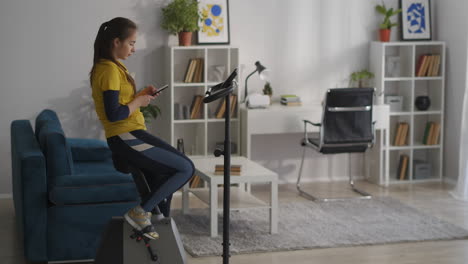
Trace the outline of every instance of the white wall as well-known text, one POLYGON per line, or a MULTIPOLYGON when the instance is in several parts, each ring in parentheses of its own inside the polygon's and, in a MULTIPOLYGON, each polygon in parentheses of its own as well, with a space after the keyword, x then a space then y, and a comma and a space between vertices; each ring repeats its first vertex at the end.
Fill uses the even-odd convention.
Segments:
MULTIPOLYGON (((0 2, 0 144, 5 147, 0 149, 0 193, 11 193, 10 122, 16 119, 34 119, 43 108, 57 110, 67 137, 102 137, 101 127, 95 119, 88 81, 88 75, 92 60, 92 46, 99 24, 116 16, 127 17, 139 23, 140 31, 136 54, 125 62, 130 71, 136 72, 138 87, 151 83, 161 84, 165 65, 163 48, 175 39, 159 28, 160 7, 169 1, 163 0, 85 0, 75 1, 53 0, 13 0, 0 2)), ((368 67, 368 55, 369 41, 376 39, 379 17, 373 9, 378 0, 230 0, 231 43, 241 49, 241 62, 244 73, 252 71, 254 61, 259 60, 273 71, 272 85, 275 96, 284 93, 295 93, 301 96, 305 102, 320 101, 327 88, 347 85, 347 76, 353 71, 368 67)), ((280 173, 282 181, 292 181, 296 177, 300 158, 299 134, 290 135, 257 137, 253 146, 253 159, 280 173)), ((308 158, 305 174, 307 178, 314 179, 322 175, 326 178, 335 178, 345 174, 345 157, 341 155, 326 157, 311 153, 308 158)), ((250 78, 249 91, 260 91, 263 84, 256 78, 250 78)), ((354 160, 354 174, 361 174, 361 158, 356 156, 354 160)), ((387 0, 389 6, 397 6, 398 0, 387 0)), ((394 31, 393 40, 398 35, 394 31)))
POLYGON ((468 2, 464 0, 440 0, 435 2, 437 26, 437 30, 439 39, 446 41, 447 47, 446 73, 445 124, 445 133, 444 140, 445 144, 444 151, 444 175, 449 182, 456 182, 459 174, 460 169, 459 158, 461 137, 466 137, 466 135, 461 135, 461 124, 463 100, 466 92, 466 87, 468 32, 467 28, 468 24, 468 19, 466 15, 468 8, 468 2))

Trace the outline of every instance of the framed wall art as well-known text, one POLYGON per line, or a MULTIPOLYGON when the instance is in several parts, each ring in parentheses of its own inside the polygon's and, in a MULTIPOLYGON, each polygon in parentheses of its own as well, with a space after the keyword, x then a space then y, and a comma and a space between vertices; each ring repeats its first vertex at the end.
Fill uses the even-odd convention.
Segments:
POLYGON ((401 18, 401 36, 402 40, 431 40, 432 36, 431 28, 430 5, 430 0, 400 0, 400 8, 402 9, 401 18))
POLYGON ((229 19, 229 4, 228 0, 198 0, 198 7, 202 18, 199 23, 200 29, 197 33, 197 44, 230 44, 229 19))

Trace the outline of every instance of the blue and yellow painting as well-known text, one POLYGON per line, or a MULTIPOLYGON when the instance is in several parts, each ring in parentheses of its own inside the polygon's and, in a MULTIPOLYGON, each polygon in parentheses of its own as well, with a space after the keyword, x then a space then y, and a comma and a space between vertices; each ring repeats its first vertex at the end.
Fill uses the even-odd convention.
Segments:
POLYGON ((407 9, 407 16, 408 32, 414 34, 421 34, 426 32, 427 28, 426 8, 424 4, 422 3, 412 3, 407 9))
POLYGON ((218 36, 223 33, 224 27, 223 9, 220 5, 216 4, 207 4, 201 8, 201 14, 203 22, 201 31, 209 37, 213 37, 218 36))

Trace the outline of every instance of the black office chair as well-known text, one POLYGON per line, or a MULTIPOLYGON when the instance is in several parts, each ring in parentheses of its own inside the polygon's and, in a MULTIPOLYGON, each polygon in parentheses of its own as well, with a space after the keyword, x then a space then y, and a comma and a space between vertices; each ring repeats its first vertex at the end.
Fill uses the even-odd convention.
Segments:
POLYGON ((326 93, 322 118, 322 123, 314 123, 308 120, 304 120, 304 138, 301 143, 304 148, 300 169, 296 186, 300 194, 315 201, 326 201, 346 199, 347 198, 320 198, 313 195, 302 190, 300 184, 302 172, 306 149, 309 147, 324 154, 349 153, 348 158, 348 169, 349 183, 353 191, 362 195, 355 198, 370 199, 371 195, 355 187, 351 173, 351 169, 350 154, 354 152, 364 152, 374 144, 375 134, 374 123, 372 117, 372 108, 375 88, 342 88, 340 89, 329 89, 326 93), (309 137, 307 130, 307 124, 319 127, 319 134, 315 137, 309 137))

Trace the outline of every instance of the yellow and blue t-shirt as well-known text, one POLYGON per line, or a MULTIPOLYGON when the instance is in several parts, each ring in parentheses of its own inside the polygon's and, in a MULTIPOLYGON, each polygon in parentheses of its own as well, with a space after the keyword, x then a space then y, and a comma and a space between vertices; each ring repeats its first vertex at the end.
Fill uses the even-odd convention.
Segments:
POLYGON ((136 130, 146 130, 143 114, 137 108, 129 117, 129 109, 127 105, 134 99, 135 93, 132 85, 128 80, 126 75, 128 72, 125 66, 119 62, 120 66, 110 60, 102 59, 95 66, 94 72, 91 77, 92 91, 92 96, 95 103, 96 112, 104 128, 106 138, 136 130))

